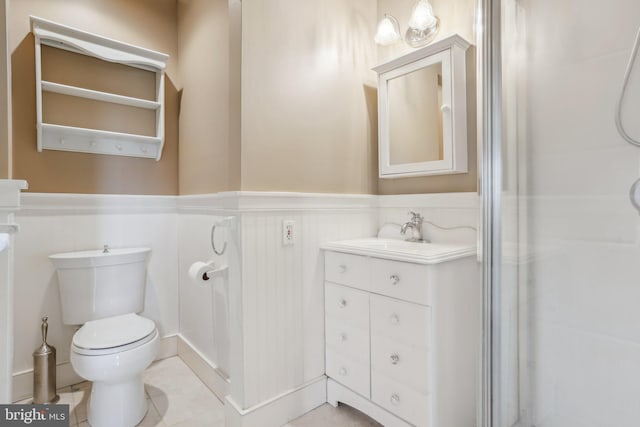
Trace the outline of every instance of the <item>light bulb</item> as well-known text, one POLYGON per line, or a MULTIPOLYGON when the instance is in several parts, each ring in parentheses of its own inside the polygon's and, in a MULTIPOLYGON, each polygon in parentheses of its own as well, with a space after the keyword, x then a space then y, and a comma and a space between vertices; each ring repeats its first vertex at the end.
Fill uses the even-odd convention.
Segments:
POLYGON ((436 24, 436 17, 434 16, 432 7, 430 3, 426 0, 418 0, 414 6, 410 19, 408 24, 410 28, 420 31, 424 31, 429 28, 436 24))
POLYGON ((439 19, 435 16, 434 16, 432 7, 427 0, 418 0, 415 4, 408 24, 408 28, 405 35, 405 42, 412 47, 419 47, 425 45, 432 40, 438 32, 439 28, 439 19))
POLYGON ((381 21, 379 22, 374 40, 377 44, 385 46, 391 45, 401 40, 401 37, 399 29, 399 25, 396 19, 392 15, 385 14, 381 21))

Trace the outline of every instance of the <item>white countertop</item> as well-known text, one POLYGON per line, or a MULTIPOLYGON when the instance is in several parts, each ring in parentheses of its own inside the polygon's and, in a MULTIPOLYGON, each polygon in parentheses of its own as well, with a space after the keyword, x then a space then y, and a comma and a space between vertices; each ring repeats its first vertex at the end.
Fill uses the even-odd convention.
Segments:
POLYGON ((435 264, 454 260, 475 255, 476 251, 476 245, 463 244, 421 243, 390 239, 366 238, 364 239, 346 240, 330 242, 321 245, 321 249, 354 254, 422 264, 435 264))

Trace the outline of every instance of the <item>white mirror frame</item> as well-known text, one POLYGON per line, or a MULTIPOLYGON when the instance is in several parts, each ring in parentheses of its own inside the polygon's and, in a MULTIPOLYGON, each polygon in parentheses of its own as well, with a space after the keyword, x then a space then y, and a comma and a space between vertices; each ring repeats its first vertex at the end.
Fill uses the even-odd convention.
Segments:
POLYGON ((472 45, 458 35, 454 34, 381 65, 372 69, 378 73, 379 171, 379 178, 402 178, 406 177, 463 173, 468 172, 467 147, 466 78, 466 50, 472 45), (388 95, 388 81, 436 63, 442 63, 442 84, 443 156, 442 160, 397 164, 390 164, 389 114, 388 95))

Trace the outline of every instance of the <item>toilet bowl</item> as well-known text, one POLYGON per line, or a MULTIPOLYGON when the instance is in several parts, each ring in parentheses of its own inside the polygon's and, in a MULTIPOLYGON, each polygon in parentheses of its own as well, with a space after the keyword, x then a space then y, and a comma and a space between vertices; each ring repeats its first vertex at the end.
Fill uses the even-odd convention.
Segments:
POLYGON ((116 427, 135 426, 144 418, 147 408, 142 372, 149 366, 154 359, 158 349, 158 332, 153 321, 132 313, 88 322, 77 331, 73 338, 71 349, 71 363, 77 374, 93 383, 88 406, 88 420, 92 427, 116 427))
POLYGON ((143 419, 147 410, 142 373, 153 361, 157 352, 159 335, 154 322, 137 314, 143 312, 146 278, 146 263, 150 248, 135 248, 111 249, 106 246, 101 250, 96 250, 55 254, 49 257, 56 267, 61 300, 63 323, 70 325, 82 325, 73 337, 70 354, 71 363, 76 373, 93 384, 87 410, 88 420, 92 427, 133 427, 143 419))

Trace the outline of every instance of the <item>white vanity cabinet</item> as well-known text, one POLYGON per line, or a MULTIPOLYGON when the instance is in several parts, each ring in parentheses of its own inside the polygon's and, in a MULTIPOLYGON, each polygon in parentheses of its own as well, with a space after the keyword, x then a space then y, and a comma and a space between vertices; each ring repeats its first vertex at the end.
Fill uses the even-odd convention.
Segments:
MULTIPOLYGON (((326 372, 328 378, 328 402, 335 405, 341 402, 357 408, 387 426, 471 427, 475 425, 475 386, 480 324, 480 295, 478 269, 473 249, 459 251, 448 258, 443 256, 415 258, 405 262, 399 254, 386 256, 383 251, 369 251, 340 242, 325 245, 325 300, 326 372)), ((444 252, 452 247, 442 247, 444 252)))
POLYGON ((326 294, 325 316, 326 366, 327 375, 338 380, 347 387, 368 398, 370 394, 370 369, 369 356, 370 352, 369 305, 369 296, 364 292, 343 286, 328 283, 325 288, 326 294))

